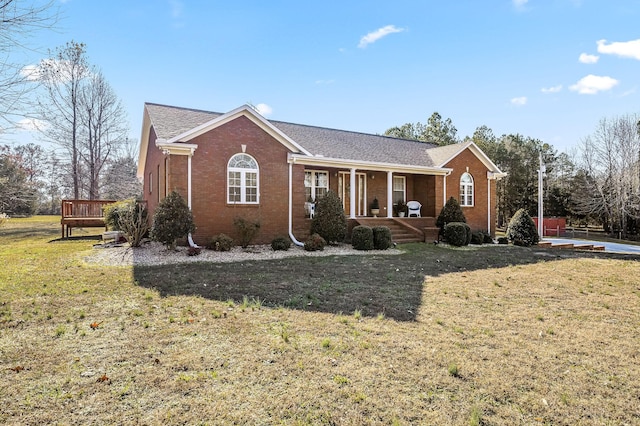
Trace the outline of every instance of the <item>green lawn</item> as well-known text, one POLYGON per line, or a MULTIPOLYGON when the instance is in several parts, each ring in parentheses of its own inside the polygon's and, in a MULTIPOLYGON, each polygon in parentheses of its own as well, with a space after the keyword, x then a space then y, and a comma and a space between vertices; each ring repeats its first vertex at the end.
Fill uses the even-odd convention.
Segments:
POLYGON ((500 246, 458 249, 422 244, 404 245, 402 255, 371 254, 213 264, 202 263, 156 266, 100 266, 83 261, 96 241, 88 238, 100 230, 74 232, 77 239, 61 241, 58 217, 11 219, 0 231, 0 424, 368 424, 615 425, 640 424, 640 312, 640 265, 638 257, 500 246))

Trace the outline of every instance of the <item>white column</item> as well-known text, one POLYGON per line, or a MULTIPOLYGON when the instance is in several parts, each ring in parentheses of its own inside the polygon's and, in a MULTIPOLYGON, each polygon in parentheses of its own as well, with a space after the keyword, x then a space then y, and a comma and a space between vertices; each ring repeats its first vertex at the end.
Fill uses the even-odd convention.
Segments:
POLYGON ((387 218, 392 218, 393 216, 393 175, 392 171, 388 171, 387 174, 387 218))
POLYGON ((355 220, 356 216, 356 169, 351 167, 350 172, 350 218, 355 220))

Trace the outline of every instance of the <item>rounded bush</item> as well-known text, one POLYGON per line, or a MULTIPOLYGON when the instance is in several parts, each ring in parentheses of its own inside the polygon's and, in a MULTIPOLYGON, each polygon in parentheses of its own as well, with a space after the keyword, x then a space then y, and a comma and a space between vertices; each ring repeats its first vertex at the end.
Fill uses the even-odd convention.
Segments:
POLYGON ((508 244, 508 238, 504 237, 499 237, 497 240, 499 245, 504 245, 508 244))
POLYGON ((514 245, 525 246, 527 247, 539 243, 539 236, 534 221, 525 209, 519 209, 514 215, 508 225, 506 236, 514 245))
POLYGON ((291 246, 291 242, 289 238, 283 236, 279 236, 275 238, 271 241, 271 246, 274 251, 288 251, 291 246))
POLYGON ((494 241, 490 234, 485 232, 484 234, 483 232, 483 243, 486 244, 494 244, 494 241))
POLYGON ((372 228, 373 234, 373 242, 375 250, 385 250, 392 246, 392 237, 391 232, 389 228, 385 226, 377 226, 372 228))
POLYGON ((317 233, 312 235, 304 242, 304 251, 322 251, 326 244, 326 240, 317 233))
POLYGON ((480 231, 476 231, 471 234, 471 242, 469 243, 476 245, 482 245, 484 241, 484 234, 480 231))
POLYGON ((372 250, 374 247, 374 241, 373 232, 372 228, 367 226, 360 225, 353 228, 352 233, 351 239, 353 248, 357 250, 372 250))
POLYGON ((471 234, 469 226, 465 223, 459 222, 452 222, 447 224, 444 228, 444 236, 446 241, 450 244, 458 247, 468 245, 468 241, 470 240, 470 234, 471 234))
POLYGON ((208 245, 208 249, 209 248, 216 251, 230 251, 234 244, 234 240, 226 234, 222 233, 213 237, 208 245))

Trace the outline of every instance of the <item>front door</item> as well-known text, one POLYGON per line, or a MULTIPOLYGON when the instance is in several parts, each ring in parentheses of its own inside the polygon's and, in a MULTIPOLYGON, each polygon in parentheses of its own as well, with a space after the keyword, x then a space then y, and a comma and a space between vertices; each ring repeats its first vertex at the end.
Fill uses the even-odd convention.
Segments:
MULTIPOLYGON (((367 216, 366 202, 367 204, 366 195, 366 173, 356 173, 356 216, 367 216)), ((350 172, 340 172, 338 186, 340 193, 339 195, 342 200, 345 214, 350 215, 350 199, 351 201, 350 192, 351 188, 350 181, 350 172)))

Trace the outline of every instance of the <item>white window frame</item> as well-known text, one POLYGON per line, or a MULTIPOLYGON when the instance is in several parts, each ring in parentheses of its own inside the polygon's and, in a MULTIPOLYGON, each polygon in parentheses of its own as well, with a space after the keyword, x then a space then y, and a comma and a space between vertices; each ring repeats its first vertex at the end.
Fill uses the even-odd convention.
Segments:
POLYGON ((470 173, 466 172, 461 175, 460 180, 460 207, 473 207, 475 202, 474 191, 474 181, 473 177, 470 173), (468 176, 471 182, 463 182, 463 179, 468 176))
POLYGON ((392 179, 392 196, 394 206, 399 200, 395 198, 395 193, 400 191, 396 189, 396 181, 400 182, 401 180, 402 190, 402 201, 407 202, 406 197, 406 177, 404 176, 393 176, 392 179))
MULTIPOLYGON (((260 186, 259 181, 260 176, 258 163, 253 156, 245 153, 237 153, 230 158, 227 165, 227 202, 230 204, 248 204, 252 205, 259 204, 260 196, 260 186), (240 189, 240 201, 232 200, 231 182, 230 175, 232 173, 239 173, 240 189), (256 165, 254 167, 232 167, 231 164, 234 159, 241 156, 247 157, 249 161, 256 165), (255 201, 247 201, 247 190, 254 187, 256 191, 255 197, 255 201), (247 177, 251 178, 250 174, 255 174, 255 186, 247 185, 247 177)), ((234 184, 233 188, 238 188, 234 184)))
POLYGON ((330 176, 328 170, 305 170, 305 178, 304 182, 305 190, 305 196, 306 194, 306 188, 310 188, 310 196, 315 203, 317 200, 316 190, 320 188, 325 189, 327 194, 330 188, 329 179, 330 176), (326 187, 317 185, 317 175, 324 174, 326 175, 326 187), (307 177, 308 173, 310 177, 310 182, 308 182, 307 177), (307 184, 310 183, 310 185, 307 184))

